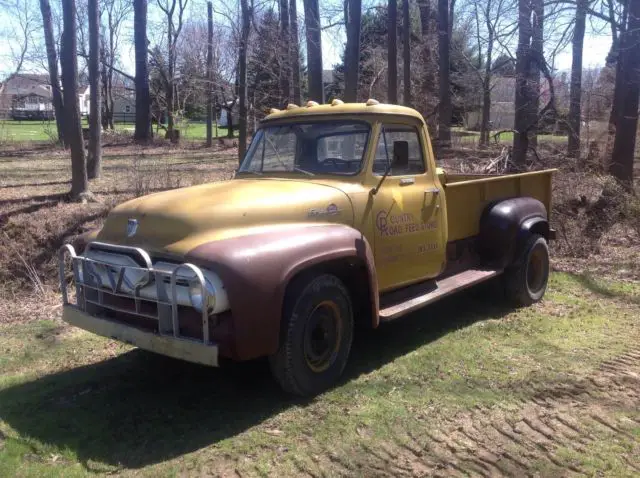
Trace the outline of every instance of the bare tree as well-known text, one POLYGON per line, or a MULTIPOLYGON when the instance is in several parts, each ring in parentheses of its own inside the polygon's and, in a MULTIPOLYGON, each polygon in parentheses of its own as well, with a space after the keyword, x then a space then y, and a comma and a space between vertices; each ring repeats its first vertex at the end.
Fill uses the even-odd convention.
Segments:
POLYGON ((286 105, 291 100, 291 71, 290 67, 291 55, 291 39, 289 25, 290 14, 289 11, 289 0, 279 0, 281 50, 285 50, 281 52, 280 85, 282 105, 286 105))
POLYGON ((531 20, 532 8, 529 0, 518 0, 519 11, 518 23, 519 37, 516 58, 516 78, 515 107, 513 153, 513 157, 515 164, 519 167, 524 167, 529 146, 528 135, 528 127, 530 118, 528 117, 529 105, 532 100, 532 95, 530 87, 528 83, 532 29, 531 20))
POLYGON ((570 105, 568 121, 570 128, 568 136, 568 156, 579 159, 580 155, 581 110, 582 68, 583 48, 587 8, 589 4, 589 0, 577 0, 575 19, 575 24, 573 33, 572 50, 571 85, 570 90, 570 105))
POLYGON ((528 82, 532 91, 531 99, 528 105, 529 127, 528 126, 529 148, 537 148, 537 141, 541 91, 540 74, 542 67, 541 62, 544 62, 544 53, 543 49, 544 35, 544 4, 543 0, 531 0, 532 9, 531 26, 532 30, 531 45, 531 49, 532 59, 529 63, 528 78, 528 82))
MULTIPOLYGON (((239 104, 239 144, 238 149, 239 163, 243 159, 246 151, 247 137, 247 48, 250 31, 250 24, 252 12, 252 8, 249 7, 248 0, 241 0, 241 20, 242 24, 241 29, 239 47, 239 72, 238 76, 239 104)), ((229 118, 231 114, 229 110, 229 118)))
POLYGON ((322 56, 321 33, 319 5, 319 0, 304 0, 306 38, 309 94, 310 99, 322 103, 324 102, 324 92, 323 77, 322 56))
POLYGON ((435 29, 433 28, 434 18, 433 12, 431 4, 431 0, 418 0, 418 5, 420 13, 421 37, 421 48, 422 52, 421 57, 421 90, 423 99, 427 108, 423 113, 427 122, 430 133, 434 138, 437 131, 436 114, 438 102, 435 93, 437 80, 436 75, 437 68, 433 37, 435 29))
POLYGON ((292 57, 291 61, 293 88, 293 102, 296 104, 301 104, 302 100, 301 91, 301 69, 300 60, 299 35, 296 0, 290 0, 289 13, 290 11, 291 37, 291 53, 292 57))
POLYGON ((52 94, 52 101, 55 115, 58 134, 58 140, 60 144, 65 144, 64 121, 64 114, 62 93, 60 86, 58 71, 58 59, 56 51, 56 44, 54 38, 51 10, 49 0, 39 0, 42 15, 44 35, 46 49, 49 78, 52 94))
POLYGON ((213 87, 212 83, 213 75, 213 10, 211 1, 207 1, 207 10, 208 14, 207 19, 207 66, 206 77, 207 104, 206 143, 207 147, 212 147, 213 103, 213 87))
POLYGON ((101 76, 103 92, 103 100, 104 116, 102 120, 104 128, 114 129, 113 121, 113 117, 115 102, 113 90, 114 82, 114 73, 124 73, 116 68, 120 49, 120 37, 124 24, 130 13, 132 4, 129 0, 107 0, 101 2, 102 8, 105 18, 105 23, 103 27, 101 54, 101 62, 104 66, 101 76))
MULTIPOLYGON (((166 18, 167 52, 166 68, 162 72, 163 78, 165 85, 165 91, 167 111, 167 126, 166 137, 173 141, 178 139, 175 130, 175 122, 174 113, 175 103, 174 99, 175 89, 176 47, 182 29, 184 24, 184 13, 189 0, 157 0, 157 5, 163 13, 166 18)), ((165 63, 162 61, 158 61, 159 66, 165 63)))
POLYGON ((63 11, 63 25, 61 56, 62 72, 62 82, 65 110, 65 137, 71 151, 72 186, 70 194, 73 199, 80 199, 88 190, 87 173, 79 112, 77 80, 77 45, 76 32, 77 28, 75 0, 67 0, 62 3, 63 11))
POLYGON ((350 102, 356 102, 358 94, 358 77, 360 61, 360 41, 361 19, 361 0, 344 0, 344 15, 347 39, 345 48, 344 63, 345 67, 344 78, 345 83, 344 94, 345 101, 350 102))
POLYGON ((135 89, 136 99, 135 128, 134 138, 138 141, 148 141, 152 136, 150 109, 151 104, 149 82, 148 59, 147 34, 147 0, 133 0, 134 18, 134 37, 135 59, 135 89))
POLYGON ((5 66, 9 66, 14 74, 18 74, 22 69, 26 60, 28 60, 27 55, 29 51, 33 46, 34 40, 33 36, 38 29, 38 23, 35 15, 28 0, 10 0, 4 7, 3 15, 6 15, 6 27, 3 32, 3 41, 5 49, 9 51, 8 57, 5 61, 5 66))
POLYGON ((631 185, 633 181, 633 175, 634 157, 638 127, 638 112, 640 100, 640 3, 636 0, 624 0, 626 4, 627 16, 625 29, 621 32, 616 83, 616 90, 614 97, 618 97, 617 114, 615 121, 615 137, 612 157, 609 168, 609 172, 627 185, 631 185))
POLYGON ((99 81, 99 71, 100 67, 99 56, 99 43, 100 29, 98 0, 88 0, 88 6, 89 28, 89 69, 90 91, 90 104, 89 143, 87 163, 87 173, 89 179, 94 179, 100 177, 101 171, 101 123, 100 119, 101 109, 101 99, 99 81))
POLYGON ((387 44, 388 50, 387 54, 388 58, 388 102, 394 104, 398 103, 397 80, 397 0, 388 0, 388 27, 387 31, 388 39, 387 44))
POLYGON ((513 0, 487 0, 484 4, 475 1, 470 14, 469 23, 475 23, 475 30, 477 57, 473 59, 467 57, 461 52, 469 65, 475 72, 482 90, 480 125, 480 146, 486 146, 489 140, 492 103, 492 91, 495 85, 494 72, 503 68, 510 58, 504 51, 503 44, 510 43, 511 38, 515 31, 517 23, 513 17, 513 0), (494 53, 498 53, 498 58, 494 61, 494 53))
POLYGON ((439 119, 438 138, 440 146, 447 147, 451 145, 451 135, 450 126, 452 114, 450 83, 450 47, 449 4, 448 0, 438 0, 438 18, 439 80, 440 88, 438 113, 439 119))
POLYGON ((403 80, 404 86, 404 90, 403 103, 407 106, 411 106, 412 101, 411 96, 411 47, 410 43, 411 33, 410 10, 410 4, 409 0, 403 0, 403 66, 404 76, 403 80))

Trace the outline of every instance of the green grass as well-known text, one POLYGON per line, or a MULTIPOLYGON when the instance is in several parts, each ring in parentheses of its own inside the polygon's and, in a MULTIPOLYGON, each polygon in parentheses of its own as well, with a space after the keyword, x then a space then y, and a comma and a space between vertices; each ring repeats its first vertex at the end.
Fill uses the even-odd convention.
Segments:
MULTIPOLYGON (((458 142, 467 145, 478 143, 480 134, 479 131, 469 131, 462 128, 458 127, 456 128, 452 128, 452 137, 453 143, 458 142)), ((567 142, 567 136, 557 135, 542 134, 537 137, 540 142, 563 143, 563 144, 567 142)), ((499 144, 509 144, 513 142, 513 132, 504 132, 499 137, 499 144)), ((498 131, 490 131, 490 142, 493 143, 495 142, 493 135, 498 131)))
MULTIPOLYGON (((0 120, 0 143, 7 142, 20 142, 31 141, 35 142, 54 141, 57 139, 57 127, 55 121, 24 121, 0 120)), ((206 123, 184 121, 178 126, 182 131, 183 138, 190 140, 204 140, 206 137, 206 123)), ((116 123, 115 126, 116 131, 124 131, 133 134, 134 128, 134 123, 116 123)), ((220 127, 218 130, 218 137, 226 137, 229 129, 220 127)), ((83 120, 83 127, 88 127, 86 120, 83 120)), ((215 127, 213 133, 215 137, 215 127)), ((161 129, 160 134, 163 134, 161 129)))
MULTIPOLYGON (((570 384, 595 371, 602 361, 618 355, 639 342, 640 286, 600 281, 563 274, 553 274, 546 301, 534 307, 512 311, 496 294, 496 284, 488 284, 432 306, 406 319, 357 337, 343 383, 314 400, 302 401, 283 396, 270 377, 265 360, 210 369, 150 354, 67 326, 58 321, 40 321, 0 326, 0 476, 82 476, 100 472, 164 476, 244 473, 267 476, 295 476, 305 472, 334 475, 350 463, 361 463, 348 474, 368 476, 367 465, 381 458, 376 451, 398 446, 410 433, 426 437, 440 433, 446 421, 481 407, 502 407, 514 411, 540 391, 541 387, 570 384)), ((624 476, 630 469, 617 454, 626 451, 632 459, 638 429, 610 444, 605 438, 591 443, 585 452, 560 447, 555 456, 595 472, 602 466, 624 476)), ((615 410, 640 421, 638 411, 615 410)), ((547 462, 538 465, 544 472, 547 462)))

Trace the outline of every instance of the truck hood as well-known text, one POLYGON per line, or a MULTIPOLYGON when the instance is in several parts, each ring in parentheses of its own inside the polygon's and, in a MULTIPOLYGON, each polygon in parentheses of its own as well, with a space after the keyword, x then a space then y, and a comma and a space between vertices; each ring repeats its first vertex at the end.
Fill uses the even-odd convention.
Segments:
POLYGON ((275 226, 284 227, 288 224, 316 222, 328 222, 353 225, 353 210, 350 199, 341 188, 320 182, 275 178, 255 179, 239 179, 213 184, 207 184, 152 194, 125 202, 112 210, 95 240, 116 244, 136 246, 150 251, 184 254, 201 243, 247 234, 256 233, 275 226), (137 225, 133 235, 131 225, 137 225))

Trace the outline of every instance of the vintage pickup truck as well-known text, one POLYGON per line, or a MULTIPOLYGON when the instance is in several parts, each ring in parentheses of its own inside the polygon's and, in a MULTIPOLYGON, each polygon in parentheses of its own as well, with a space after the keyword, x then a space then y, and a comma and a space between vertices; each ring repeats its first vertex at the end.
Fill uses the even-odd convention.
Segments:
POLYGON ((508 298, 518 305, 530 305, 544 297, 549 273, 548 241, 555 235, 549 224, 552 170, 497 176, 448 174, 437 166, 423 117, 411 108, 377 103, 347 104, 335 99, 331 104, 290 105, 282 111, 273 110, 260 125, 233 180, 161 192, 129 201, 111 210, 103 227, 85 241, 81 255, 69 244, 60 250, 60 278, 65 322, 157 353, 216 367, 221 357, 239 361, 268 356, 274 376, 286 391, 301 395, 315 395, 335 383, 346 367, 356 326, 378 327, 381 322, 394 320, 459 290, 501 275, 508 298))

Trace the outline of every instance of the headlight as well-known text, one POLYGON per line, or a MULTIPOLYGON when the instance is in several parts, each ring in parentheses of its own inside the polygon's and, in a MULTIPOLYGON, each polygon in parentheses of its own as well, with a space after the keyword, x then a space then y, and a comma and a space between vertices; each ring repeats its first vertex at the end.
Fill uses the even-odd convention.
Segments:
MULTIPOLYGON (((203 309, 203 302, 201 285, 199 279, 192 279, 189 284, 189 295, 192 306, 200 313, 203 309)), ((216 301, 216 290, 208 278, 205 278, 205 288, 207 293, 206 308, 209 314, 214 312, 216 301)))

